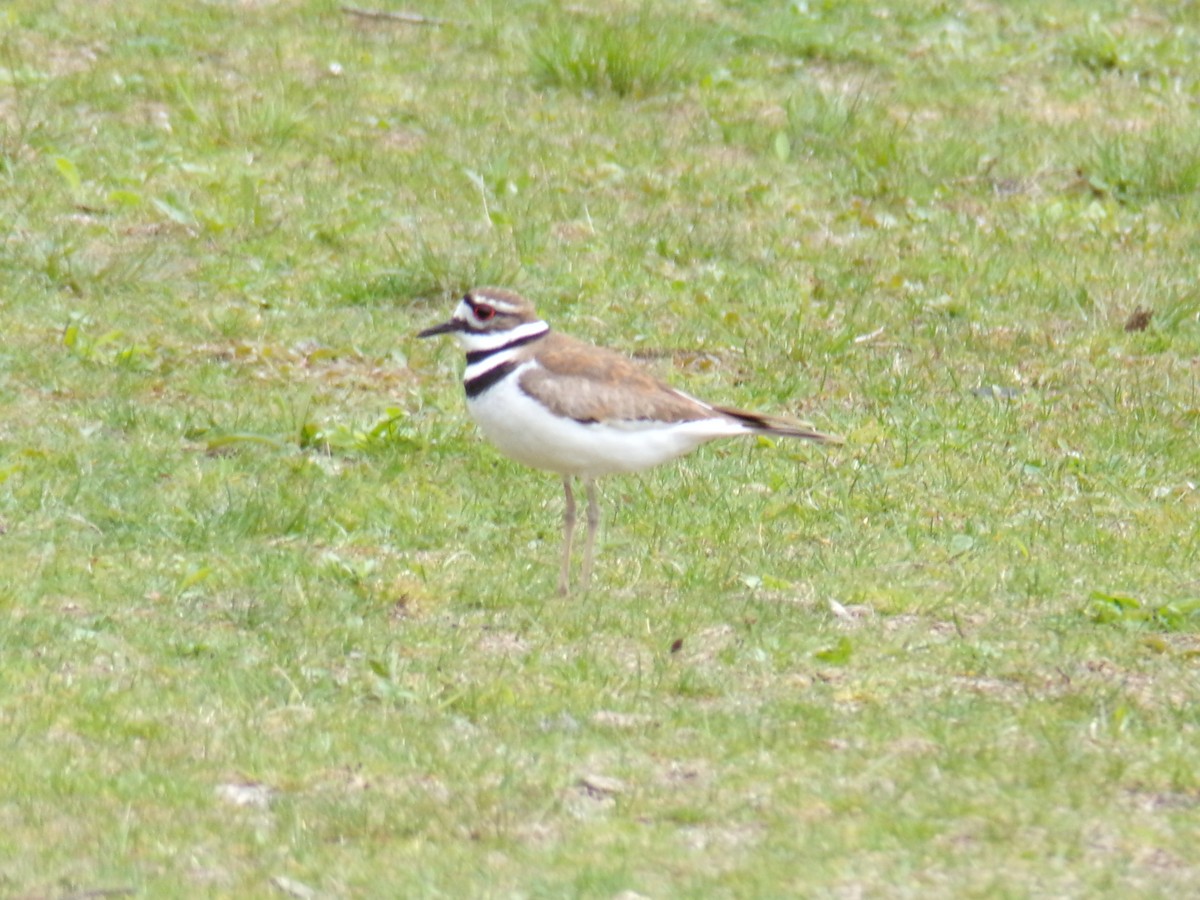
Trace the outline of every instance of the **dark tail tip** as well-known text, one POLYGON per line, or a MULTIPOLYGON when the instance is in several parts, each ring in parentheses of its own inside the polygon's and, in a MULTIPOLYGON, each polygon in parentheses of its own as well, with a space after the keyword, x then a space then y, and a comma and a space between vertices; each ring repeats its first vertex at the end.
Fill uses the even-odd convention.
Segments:
POLYGON ((741 422, 757 433, 769 436, 777 436, 808 440, 824 443, 842 444, 845 440, 840 436, 816 430, 811 424, 802 421, 779 418, 729 408, 715 407, 717 411, 741 422))

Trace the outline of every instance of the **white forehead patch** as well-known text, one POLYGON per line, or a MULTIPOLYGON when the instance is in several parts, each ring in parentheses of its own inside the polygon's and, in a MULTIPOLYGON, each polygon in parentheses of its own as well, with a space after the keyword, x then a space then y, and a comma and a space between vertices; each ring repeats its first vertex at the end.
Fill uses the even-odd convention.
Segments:
POLYGON ((457 306, 451 319, 462 321, 470 321, 474 319, 472 308, 465 298, 457 306))

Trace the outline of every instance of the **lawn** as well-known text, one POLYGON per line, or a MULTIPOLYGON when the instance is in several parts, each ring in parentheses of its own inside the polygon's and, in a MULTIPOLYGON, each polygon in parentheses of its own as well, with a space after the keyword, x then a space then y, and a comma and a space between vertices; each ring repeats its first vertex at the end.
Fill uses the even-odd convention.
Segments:
POLYGON ((0 13, 0 894, 17 898, 152 897, 1181 897, 1200 883, 1200 10, 1195 2, 676 1, 595 3, 384 0, 349 10, 329 0, 13 0, 0 13), (479 437, 464 408, 459 350, 414 334, 446 318, 463 290, 483 283, 522 290, 557 329, 629 353, 681 388, 715 402, 804 418, 847 439, 833 448, 749 439, 716 443, 660 470, 601 481, 603 528, 591 591, 555 596, 563 496, 557 478, 510 463, 479 437))

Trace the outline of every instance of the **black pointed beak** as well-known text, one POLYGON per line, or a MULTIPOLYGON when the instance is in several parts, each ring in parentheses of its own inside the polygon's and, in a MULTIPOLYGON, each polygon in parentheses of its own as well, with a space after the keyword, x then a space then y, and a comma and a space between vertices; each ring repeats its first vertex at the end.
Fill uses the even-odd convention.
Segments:
POLYGON ((450 333, 462 330, 463 326, 461 322, 453 319, 448 321, 423 330, 417 334, 417 338, 427 338, 447 333, 450 333))

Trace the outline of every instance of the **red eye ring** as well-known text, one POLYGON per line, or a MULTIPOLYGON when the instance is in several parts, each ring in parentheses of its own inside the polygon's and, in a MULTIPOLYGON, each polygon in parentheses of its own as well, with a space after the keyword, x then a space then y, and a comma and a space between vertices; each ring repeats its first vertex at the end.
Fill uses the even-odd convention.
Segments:
POLYGON ((493 307, 485 304, 477 304, 473 306, 472 310, 477 319, 484 322, 488 321, 494 318, 496 311, 493 307))

